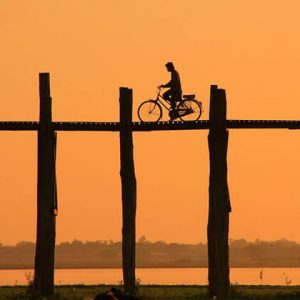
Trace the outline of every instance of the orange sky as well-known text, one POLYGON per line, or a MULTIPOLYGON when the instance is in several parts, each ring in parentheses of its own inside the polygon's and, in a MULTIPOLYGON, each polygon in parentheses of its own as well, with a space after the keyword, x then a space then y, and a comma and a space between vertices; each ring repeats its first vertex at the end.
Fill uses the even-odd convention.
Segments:
MULTIPOLYGON (((50 72, 54 120, 73 121, 118 121, 118 92, 120 85, 134 88, 134 111, 141 101, 155 96, 156 86, 169 80, 164 64, 168 61, 173 61, 181 76, 184 93, 196 93, 198 99, 203 101, 204 109, 203 120, 208 118, 210 84, 217 84, 227 91, 228 119, 300 119, 300 87, 298 83, 300 64, 300 0, 212 0, 208 1, 190 0, 113 0, 109 1, 89 0, 0 0, 0 83, 0 120, 37 120, 39 108, 38 89, 38 72, 50 72)), ((137 237, 145 235, 148 239, 196 243, 200 241, 205 242, 208 204, 208 160, 207 131, 162 132, 134 133, 135 159, 138 188, 137 237)), ((230 237, 267 240, 285 238, 300 242, 300 193, 299 189, 300 147, 300 131, 276 130, 230 130, 228 159, 230 192, 233 210, 230 221, 230 237)), ((121 203, 119 169, 119 138, 118 133, 58 132, 57 164, 59 215, 57 222, 57 242, 76 239, 93 240, 121 240, 121 203)), ((0 243, 13 244, 21 240, 35 240, 36 204, 37 134, 33 132, 0 132, 0 197, 2 204, 0 212, 0 243)))

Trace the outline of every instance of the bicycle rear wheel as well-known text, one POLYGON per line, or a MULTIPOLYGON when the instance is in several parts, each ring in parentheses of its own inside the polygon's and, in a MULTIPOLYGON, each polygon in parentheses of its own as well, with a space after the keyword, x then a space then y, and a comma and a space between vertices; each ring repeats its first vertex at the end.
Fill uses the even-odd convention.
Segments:
POLYGON ((140 105, 138 108, 138 115, 139 119, 143 122, 157 122, 161 119, 162 115, 162 109, 160 105, 157 101, 151 100, 147 100, 140 104, 140 105))
POLYGON ((194 99, 185 99, 187 100, 183 100, 178 106, 179 118, 183 121, 195 121, 199 119, 202 113, 202 107, 201 102, 198 101, 194 99))

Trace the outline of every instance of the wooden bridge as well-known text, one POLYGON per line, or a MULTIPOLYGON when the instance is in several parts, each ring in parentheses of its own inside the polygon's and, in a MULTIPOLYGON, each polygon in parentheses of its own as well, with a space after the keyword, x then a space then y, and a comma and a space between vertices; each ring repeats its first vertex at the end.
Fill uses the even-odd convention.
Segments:
POLYGON ((226 298, 229 294, 230 289, 229 272, 229 248, 228 244, 229 216, 231 207, 227 177, 227 153, 229 129, 300 129, 300 120, 226 120, 226 92, 212 84, 210 99, 209 120, 192 121, 150 122, 132 122, 132 90, 127 88, 120 88, 120 122, 52 122, 52 100, 50 94, 50 79, 48 73, 41 73, 39 77, 40 83, 40 114, 39 121, 12 121, 0 122, 0 130, 25 131, 38 131, 38 137, 37 229, 36 242, 34 284, 36 291, 43 296, 52 295, 54 290, 54 263, 57 205, 56 176, 56 147, 57 131, 103 131, 120 132, 120 149, 122 197, 122 258, 124 285, 126 291, 135 293, 135 245, 136 183, 133 152, 133 141, 132 132, 172 130, 209 130, 208 140, 210 164, 209 187, 209 212, 207 232, 208 248, 208 278, 210 295, 219 299, 226 298))
MULTIPOLYGON (((209 129, 213 123, 208 120, 199 120, 197 121, 173 121, 151 122, 132 122, 132 131, 153 131, 176 130, 194 130, 209 129)), ((225 120, 225 127, 228 129, 300 129, 300 121, 294 120, 225 120)), ((56 131, 120 131, 120 122, 79 122, 52 122, 51 125, 52 129, 56 131)), ((10 131, 37 131, 39 128, 39 122, 35 121, 2 121, 0 124, 0 131, 6 130, 10 131)))

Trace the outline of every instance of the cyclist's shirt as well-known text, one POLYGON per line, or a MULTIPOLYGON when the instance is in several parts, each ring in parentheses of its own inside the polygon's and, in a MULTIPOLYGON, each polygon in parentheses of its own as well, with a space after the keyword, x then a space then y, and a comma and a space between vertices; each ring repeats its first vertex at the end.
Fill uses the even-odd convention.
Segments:
POLYGON ((175 70, 172 70, 171 73, 171 78, 170 82, 169 82, 164 86, 166 87, 170 87, 173 93, 182 95, 181 84, 179 73, 175 70))

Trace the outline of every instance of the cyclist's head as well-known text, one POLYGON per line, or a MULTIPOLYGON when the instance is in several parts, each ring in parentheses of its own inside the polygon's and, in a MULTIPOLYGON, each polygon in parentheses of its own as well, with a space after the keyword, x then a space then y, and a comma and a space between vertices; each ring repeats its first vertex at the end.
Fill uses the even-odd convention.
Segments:
POLYGON ((165 66, 166 66, 167 70, 170 71, 175 70, 175 68, 172 62, 168 62, 165 66))

